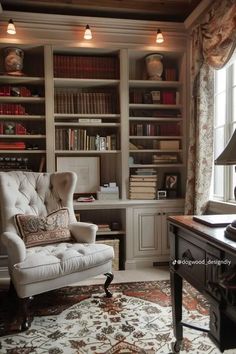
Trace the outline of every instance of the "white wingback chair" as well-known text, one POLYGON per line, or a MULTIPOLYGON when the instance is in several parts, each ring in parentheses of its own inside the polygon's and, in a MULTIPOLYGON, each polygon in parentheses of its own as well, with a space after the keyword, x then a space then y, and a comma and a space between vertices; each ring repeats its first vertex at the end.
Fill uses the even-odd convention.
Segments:
POLYGON ((112 260, 114 256, 113 248, 107 245, 95 243, 97 226, 89 223, 77 222, 75 216, 73 208, 73 194, 77 177, 74 172, 54 173, 39 173, 19 171, 0 172, 0 202, 2 229, 1 240, 5 246, 8 254, 9 270, 11 280, 10 291, 14 290, 18 296, 23 313, 22 331, 30 327, 30 318, 28 312, 28 300, 34 295, 58 288, 101 274, 106 276, 104 287, 107 297, 112 296, 108 288, 113 278, 112 272, 112 260), (15 215, 21 214, 45 217, 53 211, 62 208, 69 208, 69 229, 74 241, 56 243, 31 247, 27 247, 19 234, 15 221, 15 215))

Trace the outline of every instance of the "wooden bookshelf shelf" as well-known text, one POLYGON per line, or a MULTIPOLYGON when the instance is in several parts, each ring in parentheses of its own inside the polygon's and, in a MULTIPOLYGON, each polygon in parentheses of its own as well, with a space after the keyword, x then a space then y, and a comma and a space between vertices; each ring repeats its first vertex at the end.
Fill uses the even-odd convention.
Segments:
POLYGON ((4 76, 0 76, 0 80, 1 84, 12 84, 17 85, 15 84, 28 85, 43 85, 44 83, 44 78, 42 77, 36 77, 22 76, 18 76, 2 75, 4 76))
POLYGON ((182 107, 182 105, 178 104, 146 104, 142 103, 138 104, 130 103, 129 106, 129 108, 138 109, 181 109, 182 107))
POLYGON ((46 152, 46 150, 35 150, 31 149, 27 150, 22 150, 18 149, 20 150, 0 150, 0 154, 28 154, 45 154, 46 152))
POLYGON ((76 151, 68 150, 55 150, 55 153, 59 155, 70 155, 89 154, 87 155, 92 154, 115 154, 120 153, 120 150, 74 150, 76 151))
POLYGON ((111 235, 109 236, 116 235, 125 235, 125 231, 97 231, 96 235, 105 235, 103 236, 107 235, 111 235))
POLYGON ((134 150, 130 149, 129 152, 132 153, 150 153, 154 152, 163 153, 173 153, 182 152, 182 149, 172 149, 168 150, 160 149, 138 149, 134 150))
POLYGON ((139 121, 143 122, 144 121, 161 122, 181 122, 182 120, 182 118, 176 118, 172 117, 174 118, 168 117, 129 117, 129 120, 132 121, 139 121))
POLYGON ((143 136, 129 136, 129 138, 134 140, 135 139, 143 139, 141 140, 149 139, 154 140, 152 139, 158 140, 156 139, 160 140, 164 140, 166 139, 171 140, 175 139, 173 140, 179 140, 184 138, 181 136, 163 136, 157 135, 149 136, 145 136, 141 135, 143 136))
POLYGON ((106 123, 86 122, 82 123, 68 122, 55 122, 55 126, 76 127, 120 127, 120 123, 106 123))
POLYGON ((45 98, 43 97, 14 97, 4 96, 0 96, 0 103, 43 103, 45 102, 45 98))
POLYGON ((80 87, 87 88, 94 88, 104 86, 102 87, 109 86, 116 86, 119 84, 119 80, 107 79, 88 79, 68 78, 54 78, 54 86, 57 88, 69 88, 67 87, 74 88, 80 87))
POLYGON ((183 163, 168 163, 163 164, 133 164, 129 165, 129 168, 150 168, 155 167, 153 168, 158 167, 183 167, 183 163))
POLYGON ((13 120, 20 121, 27 120, 25 121, 34 120, 45 120, 45 115, 0 115, 0 120, 13 120))
POLYGON ((139 80, 129 80, 129 84, 130 88, 149 88, 147 87, 154 88, 178 88, 182 86, 182 83, 178 81, 165 81, 139 80))
POLYGON ((9 134, 0 134, 0 138, 11 139, 23 139, 21 140, 28 139, 45 139, 46 137, 46 135, 38 134, 39 135, 35 134, 35 135, 26 134, 22 135, 24 134, 19 135, 15 134, 7 135, 9 134))
POLYGON ((93 114, 95 113, 88 114, 84 114, 78 113, 74 114, 68 113, 54 113, 54 118, 68 119, 77 118, 106 118, 104 119, 113 118, 120 118, 120 114, 93 114))

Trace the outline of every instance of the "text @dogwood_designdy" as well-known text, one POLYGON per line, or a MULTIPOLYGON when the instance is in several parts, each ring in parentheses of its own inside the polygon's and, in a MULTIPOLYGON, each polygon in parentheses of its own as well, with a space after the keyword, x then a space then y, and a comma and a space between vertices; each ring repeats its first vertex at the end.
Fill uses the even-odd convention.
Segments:
POLYGON ((215 259, 211 259, 205 260, 206 259, 198 260, 193 260, 181 259, 183 260, 177 259, 179 260, 174 260, 171 262, 173 266, 174 265, 186 265, 190 266, 197 265, 204 265, 206 266, 211 265, 215 265, 219 266, 224 265, 230 266, 231 265, 231 261, 229 259, 219 260, 215 259))

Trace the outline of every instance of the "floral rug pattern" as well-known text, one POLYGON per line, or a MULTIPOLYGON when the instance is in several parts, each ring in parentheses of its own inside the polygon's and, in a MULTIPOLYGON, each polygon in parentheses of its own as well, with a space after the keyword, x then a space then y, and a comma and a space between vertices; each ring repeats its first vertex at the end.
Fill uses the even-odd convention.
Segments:
MULTIPOLYGON (((30 329, 22 333, 2 336, 0 340, 0 354, 28 354, 32 353, 45 354, 120 354, 145 353, 149 354, 160 353, 166 354, 171 353, 171 344, 174 340, 172 326, 170 291, 170 281, 151 281, 121 284, 115 284, 109 287, 113 293, 113 298, 105 298, 102 286, 67 287, 36 296, 32 302, 32 311, 35 315, 30 329)), ((183 301, 183 317, 203 325, 208 324, 208 305, 204 298, 191 287, 186 284, 184 288, 183 301)), ((220 353, 215 347, 205 333, 184 328, 184 336, 183 349, 180 353, 202 354, 216 354, 220 353)), ((0 319, 7 325, 9 318, 1 318, 7 315, 3 309, 0 314, 0 319)), ((0 295, 0 301, 4 306, 4 301, 9 301, 3 291, 0 295)))

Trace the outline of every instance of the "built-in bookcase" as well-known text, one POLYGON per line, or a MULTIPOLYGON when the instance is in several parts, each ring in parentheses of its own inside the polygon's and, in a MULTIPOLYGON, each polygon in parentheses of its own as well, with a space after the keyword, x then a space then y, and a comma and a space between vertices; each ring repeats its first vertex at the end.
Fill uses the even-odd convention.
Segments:
POLYGON ((2 45, 0 49, 0 70, 1 74, 0 81, 0 166, 1 170, 26 169, 36 171, 45 171, 46 165, 46 139, 45 116, 45 93, 44 70, 44 47, 38 46, 34 47, 21 45, 16 47, 23 50, 24 56, 22 74, 20 75, 7 73, 4 65, 5 55, 5 49, 10 46, 2 45))
POLYGON ((3 49, 9 45, 4 43, 0 45, 0 147, 0 169, 10 169, 23 168, 35 171, 53 172, 58 170, 59 161, 68 170, 67 162, 70 162, 70 170, 83 174, 85 179, 94 181, 99 174, 99 182, 94 190, 95 198, 98 186, 115 181, 119 188, 119 200, 116 193, 93 202, 83 202, 74 201, 74 207, 81 221, 93 222, 100 225, 97 237, 101 241, 119 244, 119 261, 120 269, 151 265, 155 262, 169 261, 168 240, 166 226, 167 216, 183 212, 183 198, 185 194, 186 161, 187 89, 187 72, 189 65, 185 30, 181 26, 169 33, 163 45, 158 45, 150 39, 134 29, 131 36, 122 31, 117 42, 113 41, 113 27, 110 41, 106 42, 98 38, 91 42, 75 42, 70 23, 64 38, 59 38, 60 31, 52 32, 49 39, 37 37, 34 42, 31 37, 22 39, 14 45, 24 51, 23 75, 6 75, 4 67, 4 58, 3 49), (145 60, 146 56, 154 53, 161 53, 164 68, 161 81, 150 80, 147 74, 145 60), (157 190, 165 189, 164 180, 167 174, 177 176, 181 182, 180 194, 170 194, 164 199, 157 200, 157 190), (146 194, 138 194, 139 200, 130 199, 130 188, 134 193, 138 185, 146 194), (138 168, 143 173, 152 171, 151 177, 137 175, 138 168), (87 167, 91 165, 92 160, 95 167, 91 169, 95 175, 87 174, 87 167), (25 39, 31 41, 29 45, 23 44, 25 39), (152 198, 146 197, 151 190, 152 198), (82 164, 85 160, 85 170, 82 164), (36 43, 49 43, 43 45, 36 43))
MULTIPOLYGON (((145 60, 146 56, 152 54, 152 52, 130 51, 129 60, 129 174, 133 176, 140 170, 145 174, 149 170, 153 174, 157 175, 157 189, 164 189, 164 177, 165 173, 177 173, 181 176, 185 169, 184 156, 185 143, 184 138, 184 128, 183 89, 183 74, 182 70, 184 58, 178 54, 165 52, 160 54, 162 55, 163 72, 161 76, 162 80, 150 80, 148 77, 145 60)), ((183 195, 184 191, 179 188, 177 196, 183 195)), ((153 194, 149 199, 155 199, 156 195, 153 194)))
MULTIPOLYGON (((56 161, 58 156, 72 156, 76 157, 93 156, 98 156, 100 159, 100 180, 101 184, 112 182, 116 182, 119 187, 121 178, 120 162, 120 93, 119 84, 120 73, 119 52, 101 51, 97 50, 85 51, 76 49, 64 50, 56 49, 53 54, 54 108, 55 148, 55 155, 56 161)), ((57 160, 55 164, 57 167, 57 160)))

